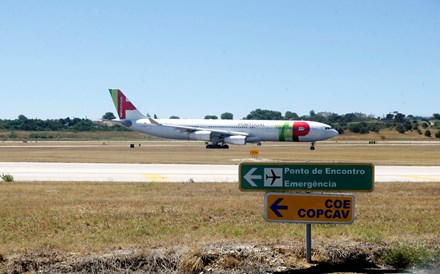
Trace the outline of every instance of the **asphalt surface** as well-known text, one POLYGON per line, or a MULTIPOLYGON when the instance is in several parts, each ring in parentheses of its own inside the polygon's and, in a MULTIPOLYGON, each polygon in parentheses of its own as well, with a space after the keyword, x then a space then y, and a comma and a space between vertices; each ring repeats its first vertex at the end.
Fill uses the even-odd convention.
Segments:
MULTIPOLYGON (((15 181, 54 181, 77 182, 87 181, 104 182, 238 182, 238 165, 205 165, 183 164, 117 164, 95 163, 43 163, 21 162, 0 162, 0 174, 9 174, 13 176, 15 181)), ((375 166, 375 182, 440 182, 440 166, 375 166)))

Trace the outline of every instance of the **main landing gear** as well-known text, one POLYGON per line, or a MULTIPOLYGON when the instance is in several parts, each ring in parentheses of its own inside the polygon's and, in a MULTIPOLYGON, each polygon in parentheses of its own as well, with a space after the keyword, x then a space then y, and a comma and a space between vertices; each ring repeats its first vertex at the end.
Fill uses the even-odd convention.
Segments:
POLYGON ((206 146, 206 149, 229 149, 229 145, 228 145, 224 143, 218 144, 220 143, 215 143, 211 144, 207 144, 206 146))
POLYGON ((315 150, 315 142, 312 142, 311 145, 310 150, 313 150, 311 151, 315 150))

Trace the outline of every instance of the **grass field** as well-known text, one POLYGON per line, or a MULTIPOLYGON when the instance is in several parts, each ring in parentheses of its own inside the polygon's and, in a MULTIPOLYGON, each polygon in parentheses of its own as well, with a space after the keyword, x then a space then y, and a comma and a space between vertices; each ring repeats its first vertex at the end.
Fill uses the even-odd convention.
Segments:
MULTIPOLYGON (((300 240, 304 233, 302 225, 266 223, 263 219, 263 193, 248 193, 240 192, 236 184, 189 184, 158 183, 138 184, 116 183, 109 184, 85 183, 4 183, 0 184, 0 244, 2 253, 32 248, 51 248, 64 251, 75 250, 81 251, 142 245, 152 246, 189 245, 196 243, 227 241, 254 242, 300 240)), ((440 223, 438 216, 440 209, 440 189, 436 183, 409 184, 405 183, 378 183, 374 192, 356 194, 356 219, 353 225, 315 225, 314 238, 350 239, 367 242, 396 242, 423 243, 434 248, 440 246, 440 237, 438 230, 440 223)))
MULTIPOLYGON (((235 245, 235 252, 245 246, 256 246, 278 252, 275 258, 290 269, 308 267, 303 258, 304 225, 266 223, 263 219, 263 193, 241 193, 236 184, 154 183, 105 183, 0 182, 0 272, 37 271, 46 257, 58 263, 58 256, 74 256, 75 263, 82 254, 111 252, 115 250, 132 250, 171 249, 181 247, 190 252, 178 255, 174 267, 186 272, 195 270, 206 271, 208 265, 220 260, 224 270, 240 268, 245 264, 239 255, 215 255, 217 259, 205 260, 210 253, 202 249, 208 245, 235 245), (22 268, 25 260, 31 268, 22 268), (285 247, 292 255, 286 255, 285 247)), ((259 149, 261 159, 299 161, 370 162, 377 165, 440 165, 440 142, 387 141, 379 140, 373 145, 364 140, 340 140, 318 143, 316 151, 310 151, 307 143, 266 143, 261 146, 233 146, 228 150, 206 150, 201 142, 177 142, 143 141, 124 142, 110 141, 58 142, 0 142, 0 161, 150 163, 206 163, 235 164, 249 156, 249 149, 259 149), (128 148, 132 142, 136 148, 128 148)), ((314 260, 328 262, 345 253, 368 259, 374 258, 374 263, 389 265, 396 269, 418 264, 440 268, 440 235, 438 231, 440 224, 440 185, 436 183, 376 183, 374 192, 356 194, 356 219, 352 225, 313 225, 314 260)), ((268 267, 273 264, 263 259, 274 255, 260 253, 253 259, 268 267)), ((245 272, 251 272, 256 268, 248 268, 245 272)), ((167 253, 163 257, 174 257, 167 253)), ((265 267, 260 273, 269 271, 265 267)))
POLYGON ((362 141, 319 142, 315 151, 309 151, 309 143, 264 143, 261 147, 253 145, 241 146, 232 146, 227 150, 209 150, 205 149, 203 142, 175 142, 169 141, 149 142, 49 142, 27 143, 0 143, 0 161, 24 162, 89 162, 112 163, 191 163, 222 164, 236 164, 242 160, 250 157, 249 151, 257 148, 260 152, 259 157, 263 159, 290 161, 366 162, 378 165, 440 165, 440 142, 384 142, 379 141, 374 144, 362 141), (128 147, 131 143, 135 144, 135 148, 128 147))
MULTIPOLYGON (((115 183, 110 184, 90 183, 0 183, 0 253, 4 257, 11 254, 33 251, 83 254, 89 252, 107 250, 185 246, 196 248, 211 243, 232 243, 266 245, 282 244, 293 245, 302 243, 304 238, 304 225, 267 223, 263 219, 263 193, 244 193, 239 191, 236 184, 190 184, 155 183, 139 184, 115 183)), ((406 183, 377 184, 373 193, 356 194, 356 221, 351 225, 313 225, 313 239, 319 243, 370 243, 391 247, 403 247, 418 251, 425 260, 439 259, 440 237, 438 230, 440 223, 439 213, 440 187, 435 183, 410 184, 406 183)), ((315 253, 317 261, 320 255, 315 253)))

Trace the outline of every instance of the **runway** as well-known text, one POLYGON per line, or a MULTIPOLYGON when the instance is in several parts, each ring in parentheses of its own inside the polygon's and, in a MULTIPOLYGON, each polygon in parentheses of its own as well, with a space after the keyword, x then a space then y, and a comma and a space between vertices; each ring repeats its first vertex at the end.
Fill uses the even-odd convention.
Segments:
MULTIPOLYGON (((95 182, 233 182, 238 182, 238 165, 205 165, 183 164, 118 164, 96 163, 43 163, 21 162, 0 162, 0 174, 9 174, 14 177, 14 181, 36 181, 95 182)), ((375 166, 375 182, 440 182, 440 166, 375 166)))

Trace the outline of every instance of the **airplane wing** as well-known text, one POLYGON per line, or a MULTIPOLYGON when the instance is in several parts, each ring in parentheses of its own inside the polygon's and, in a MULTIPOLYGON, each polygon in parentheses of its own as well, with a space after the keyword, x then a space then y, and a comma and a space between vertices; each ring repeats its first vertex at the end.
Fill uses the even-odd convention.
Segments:
POLYGON ((205 131, 209 131, 214 135, 216 135, 220 137, 235 136, 247 136, 245 137, 251 136, 255 136, 251 134, 246 132, 240 132, 223 130, 217 129, 207 128, 197 127, 193 127, 177 125, 172 125, 162 124, 150 117, 148 117, 149 121, 153 124, 159 126, 161 126, 173 128, 180 131, 181 132, 188 132, 205 131))

